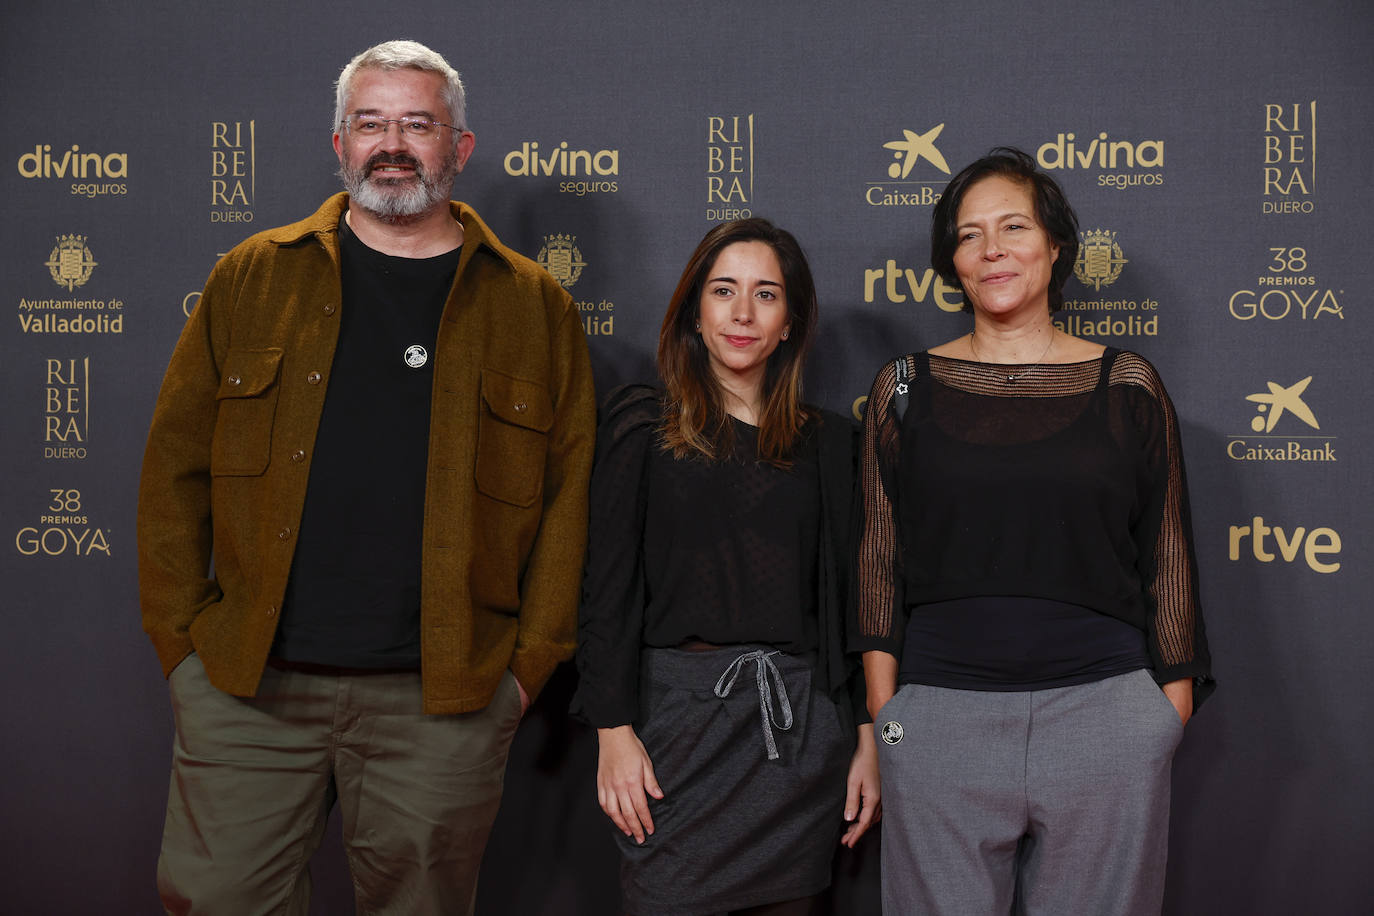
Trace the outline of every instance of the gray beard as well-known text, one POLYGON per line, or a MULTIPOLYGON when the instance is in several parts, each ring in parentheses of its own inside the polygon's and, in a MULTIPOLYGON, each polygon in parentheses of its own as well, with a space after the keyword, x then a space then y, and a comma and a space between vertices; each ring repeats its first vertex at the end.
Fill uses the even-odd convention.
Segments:
POLYGON ((350 202, 381 221, 391 223, 403 223, 428 212, 441 203, 446 204, 458 171, 456 150, 450 150, 441 163, 437 174, 430 174, 418 160, 412 160, 416 176, 412 179, 388 179, 381 173, 368 177, 377 162, 385 162, 387 157, 375 156, 358 169, 341 163, 338 174, 350 196, 350 202))

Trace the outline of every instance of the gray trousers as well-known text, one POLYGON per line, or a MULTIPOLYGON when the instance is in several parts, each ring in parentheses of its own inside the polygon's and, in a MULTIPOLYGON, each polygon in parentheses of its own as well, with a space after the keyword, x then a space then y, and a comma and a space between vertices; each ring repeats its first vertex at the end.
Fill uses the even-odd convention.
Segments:
POLYGON ((513 676, 507 672, 490 706, 474 713, 443 716, 423 715, 419 673, 332 675, 266 668, 256 698, 234 698, 211 686, 199 658, 192 654, 171 673, 170 686, 176 729, 172 774, 158 873, 159 894, 168 913, 302 916, 309 911, 309 859, 320 843, 331 807, 338 801, 358 914, 470 914, 482 853, 499 805, 508 750, 520 717, 520 697, 513 676))
POLYGON ((885 915, 958 916, 1018 913, 1030 916, 1157 916, 1161 911, 1167 853, 1171 763, 1183 730, 1177 712, 1147 672, 1142 670, 1087 684, 1027 692, 986 692, 906 684, 875 718, 883 789, 882 880, 885 915))

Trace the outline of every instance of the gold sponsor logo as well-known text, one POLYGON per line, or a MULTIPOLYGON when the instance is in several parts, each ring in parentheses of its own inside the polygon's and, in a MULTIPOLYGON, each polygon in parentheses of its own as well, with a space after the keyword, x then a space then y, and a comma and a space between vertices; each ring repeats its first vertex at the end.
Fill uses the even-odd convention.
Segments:
MULTIPOLYGON (((544 243, 537 256, 538 263, 566 289, 575 285, 587 265, 576 243, 576 236, 561 234, 544 236, 544 243)), ((614 303, 608 299, 575 301, 586 336, 609 336, 614 334, 614 303)))
POLYGON ((1315 412, 1303 398, 1314 377, 1310 375, 1287 386, 1273 380, 1265 382, 1266 390, 1245 395, 1245 400, 1256 404, 1256 412, 1249 422, 1251 434, 1231 436, 1225 449, 1231 460, 1251 462, 1272 462, 1331 463, 1337 460, 1333 437, 1304 435, 1271 436, 1285 416, 1292 419, 1285 423, 1285 429, 1291 433, 1296 420, 1308 429, 1321 431, 1315 412))
POLYGON ((1315 193, 1317 176, 1315 165, 1317 102, 1313 100, 1307 103, 1265 104, 1264 151, 1262 213, 1269 214, 1311 213, 1315 209, 1311 196, 1315 193))
POLYGON ((1315 430, 1320 428, 1314 413, 1301 397, 1313 379, 1310 375, 1287 387, 1272 381, 1267 382, 1267 391, 1246 395, 1246 400, 1256 403, 1258 412, 1251 422, 1251 428, 1256 432, 1271 432, 1285 412, 1292 415, 1315 430))
POLYGON ((1123 190, 1128 188, 1160 186, 1164 184, 1163 168, 1165 157, 1164 141, 1155 139, 1133 141, 1114 139, 1104 130, 1086 140, 1071 132, 1058 132, 1054 140, 1041 144, 1036 153, 1037 162, 1046 170, 1072 170, 1097 171, 1097 186, 1123 190))
POLYGON ((618 193, 619 149, 573 149, 565 139, 551 150, 541 151, 538 141, 524 141, 519 148, 508 152, 502 162, 506 173, 513 177, 560 177, 558 192, 582 196, 597 193, 618 193))
POLYGON ((755 122, 753 113, 744 115, 711 116, 707 117, 707 207, 705 215, 708 220, 718 221, 752 217, 751 207, 754 196, 754 134, 755 122))
MULTIPOLYGON (((1141 298, 1099 296, 1086 298, 1064 298, 1061 310, 1051 318, 1056 327, 1067 334, 1085 337, 1113 337, 1158 336, 1160 301, 1149 297, 1141 298)), ((1118 280, 1129 261, 1125 258, 1115 232, 1100 228, 1080 233, 1080 248, 1074 267, 1074 275, 1080 283, 1098 293, 1118 280)))
POLYGON ((37 518, 35 524, 18 528, 15 539, 16 550, 25 557, 38 555, 87 557, 95 553, 111 556, 108 529, 92 526, 83 508, 81 491, 74 489, 57 488, 48 490, 49 498, 44 513, 37 518))
POLYGON ((210 222, 253 222, 256 184, 256 141, 255 120, 242 121, 216 121, 211 123, 210 222))
POLYGON ((887 167, 888 181, 868 182, 864 195, 866 203, 871 206, 907 206, 926 207, 933 206, 940 198, 945 181, 922 181, 909 179, 915 168, 923 160, 936 170, 947 176, 951 174, 947 161, 935 143, 947 124, 942 122, 922 132, 904 127, 901 138, 882 143, 883 148, 892 151, 892 160, 887 167))
POLYGON ((97 263, 87 245, 85 236, 75 235, 63 235, 58 238, 57 244, 52 250, 46 263, 54 282, 70 291, 85 284, 90 278, 97 263))
POLYGON ((887 259, 883 267, 865 269, 863 296, 866 303, 873 303, 880 293, 888 303, 923 302, 930 300, 944 312, 959 312, 964 304, 962 289, 947 283, 937 275, 934 269, 929 267, 919 271, 911 268, 901 268, 895 259, 887 259))
POLYGON ((586 265, 581 253, 575 243, 576 236, 557 234, 544 237, 544 243, 537 256, 538 263, 566 289, 575 285, 586 265))
POLYGON ((1333 528, 1296 526, 1286 529, 1281 525, 1267 523, 1263 517, 1256 514, 1248 525, 1233 525, 1229 527, 1228 556, 1231 561, 1241 561, 1245 546, 1256 561, 1267 564, 1279 561, 1291 564, 1301 558, 1309 568, 1318 573, 1330 574, 1339 570, 1342 564, 1338 559, 1342 546, 1341 536, 1333 528))
POLYGON ((128 155, 123 153, 105 154, 82 152, 79 145, 74 144, 60 155, 55 154, 49 144, 42 144, 35 147, 34 152, 21 155, 17 163, 19 174, 25 178, 127 178, 128 155))
POLYGON ((1123 254, 1114 232, 1098 229, 1080 233, 1081 244, 1074 266, 1074 274, 1080 282, 1100 292, 1102 287, 1111 285, 1118 279, 1127 260, 1123 254))
POLYGON ((596 301, 588 300, 574 302, 578 309, 586 336, 590 337, 599 336, 612 336, 615 332, 614 314, 615 306, 613 301, 606 299, 596 301))
POLYGON ((1160 168, 1164 166, 1164 142, 1160 140, 1131 141, 1127 140, 1111 140, 1105 130, 1085 144, 1071 132, 1057 134, 1055 140, 1044 143, 1037 149, 1037 161, 1046 170, 1068 169, 1160 168))
POLYGON ((77 143, 58 154, 50 144, 37 144, 33 151, 22 154, 18 159, 17 168, 21 177, 27 179, 81 179, 70 183, 69 190, 70 195, 91 198, 106 196, 121 196, 128 193, 127 182, 115 182, 99 179, 128 178, 128 156, 124 153, 103 154, 85 151, 77 143))
POLYGON ((1233 318, 1243 321, 1259 319, 1277 321, 1295 317, 1299 320, 1316 320, 1326 315, 1343 320, 1345 316, 1339 297, 1345 294, 1344 290, 1322 286, 1310 270, 1307 249, 1302 246, 1269 248, 1270 258, 1263 273, 1257 278, 1254 289, 1237 289, 1229 298, 1228 309, 1233 318))
POLYGON ((1326 314, 1344 319, 1343 310, 1334 290, 1301 290, 1271 289, 1260 292, 1242 288, 1231 295, 1228 305, 1231 314, 1235 319, 1246 321, 1262 318, 1275 321, 1296 317, 1302 320, 1314 320, 1326 314))
POLYGON ((77 359, 47 359, 44 392, 44 458, 60 460, 85 459, 89 432, 90 358, 77 359))
POLYGON ((943 121, 923 134, 907 129, 903 129, 904 139, 885 142, 882 147, 893 151, 893 157, 896 161, 889 165, 887 174, 890 178, 906 180, 917 162, 924 158, 946 175, 951 174, 950 169, 943 155, 936 147, 934 141, 945 128, 943 121))
MULTIPOLYGON (((81 334, 122 333, 124 302, 119 299, 81 298, 21 297, 18 306, 18 316, 21 330, 26 333, 49 334, 81 334)), ((44 263, 53 282, 70 293, 88 282, 98 264, 86 243, 86 237, 79 235, 58 236, 57 243, 44 263)))
MULTIPOLYGON (((1159 328, 1159 315, 1130 314, 1119 316, 1090 317, 1082 315, 1060 313, 1053 318, 1053 324, 1061 331, 1072 336, 1095 337, 1157 336, 1159 328)), ((1119 300, 1133 307, 1146 307, 1144 303, 1154 303, 1150 307, 1157 307, 1153 300, 1145 300, 1138 304, 1131 300, 1119 300)), ((1094 300, 1078 300, 1090 302, 1094 300)))

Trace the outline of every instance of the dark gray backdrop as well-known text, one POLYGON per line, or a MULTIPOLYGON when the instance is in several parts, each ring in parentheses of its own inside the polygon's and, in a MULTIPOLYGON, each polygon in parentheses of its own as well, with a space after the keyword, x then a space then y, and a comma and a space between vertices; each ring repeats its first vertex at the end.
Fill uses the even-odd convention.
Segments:
MULTIPOLYGON (((792 229, 807 247, 821 292, 823 332, 809 371, 809 397, 833 409, 853 409, 881 361, 961 334, 968 325, 926 273, 929 205, 953 171, 997 143, 1021 145, 1054 169, 1079 212, 1091 256, 1068 288, 1068 329, 1146 353, 1160 368, 1182 415, 1209 628, 1221 690, 1190 727, 1177 759, 1168 913, 1364 913, 1374 897, 1370 703, 1369 432, 1357 368, 1368 351, 1372 264, 1363 249, 1374 204, 1366 151, 1374 118, 1373 13, 1364 1, 1131 4, 983 2, 968 4, 410 2, 398 8, 359 3, 29 3, 0 13, 0 92, 3 104, 0 324, 0 456, 3 588, 0 912, 150 914, 169 757, 171 717, 155 659, 138 626, 134 533, 136 476, 154 395, 185 314, 216 257, 250 232, 299 219, 337 188, 329 142, 333 78, 352 54, 384 38, 415 37, 444 52, 468 80, 476 153, 456 187, 506 241, 534 256, 544 247, 587 314, 599 389, 648 375, 661 309, 690 250, 713 221, 746 209, 792 229), (902 176, 908 138, 934 147, 902 176), (593 163, 565 169, 561 143, 593 163)), ((615 860, 593 795, 594 741, 564 715, 572 675, 561 671, 517 737, 503 813, 488 852, 481 913, 612 913, 615 860)), ((841 862, 834 912, 874 912, 875 841, 841 862)), ((352 912, 336 839, 316 857, 317 913, 352 912)))

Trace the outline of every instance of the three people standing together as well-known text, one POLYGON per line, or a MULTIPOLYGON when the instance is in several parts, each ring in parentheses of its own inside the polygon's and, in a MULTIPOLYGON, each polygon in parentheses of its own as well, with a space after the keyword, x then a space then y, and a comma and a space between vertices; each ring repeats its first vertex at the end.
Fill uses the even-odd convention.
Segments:
POLYGON ((619 837, 624 907, 630 914, 815 913, 837 844, 852 846, 882 818, 884 906, 889 913, 1151 913, 1161 906, 1171 762, 1183 725, 1211 688, 1177 418, 1155 370, 1140 356, 1059 333, 1051 320, 1077 249, 1076 219, 1058 187, 1022 153, 1000 149, 959 173, 934 211, 932 264, 965 292, 972 333, 884 365, 874 383, 862 429, 802 400, 803 361, 818 331, 818 301, 806 258, 793 235, 759 218, 722 223, 701 239, 670 300, 658 342, 659 382, 612 391, 596 424, 588 350, 569 294, 448 194, 474 149, 460 76, 429 47, 396 40, 358 54, 338 77, 333 142, 345 188, 304 221, 253 235, 217 264, 171 358, 149 434, 138 507, 142 621, 168 675, 177 734, 158 880, 164 906, 172 913, 307 913, 310 857, 337 802, 360 913, 471 913, 480 858, 499 803, 508 748, 521 715, 578 638, 577 713, 598 729, 597 798, 619 837))

